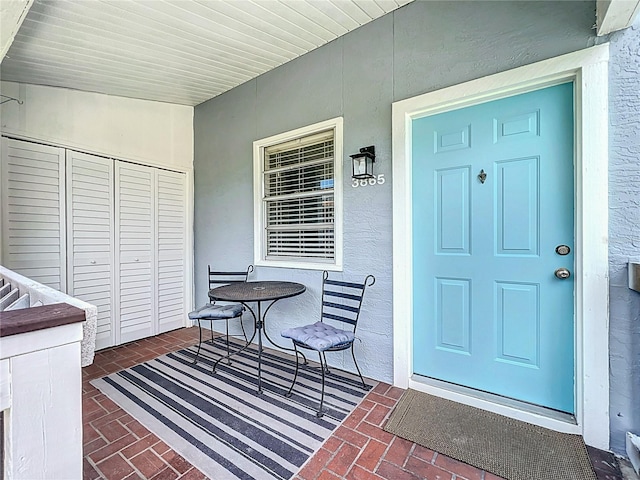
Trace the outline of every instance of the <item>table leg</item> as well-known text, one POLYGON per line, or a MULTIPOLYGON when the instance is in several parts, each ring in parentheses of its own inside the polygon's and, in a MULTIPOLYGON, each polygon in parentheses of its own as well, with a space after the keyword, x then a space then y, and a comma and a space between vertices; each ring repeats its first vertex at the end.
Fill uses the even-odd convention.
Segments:
POLYGON ((258 311, 256 329, 258 333, 258 394, 262 394, 261 379, 262 350, 262 338, 263 318, 261 314, 261 302, 257 300, 257 313, 258 311))

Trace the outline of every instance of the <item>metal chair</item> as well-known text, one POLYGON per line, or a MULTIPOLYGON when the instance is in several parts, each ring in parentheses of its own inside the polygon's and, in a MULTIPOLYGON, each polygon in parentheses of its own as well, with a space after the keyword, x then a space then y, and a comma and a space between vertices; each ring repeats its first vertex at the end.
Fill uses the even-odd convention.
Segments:
POLYGON ((298 376, 299 362, 298 348, 313 350, 318 352, 322 377, 322 386, 320 404, 317 414, 318 419, 324 415, 323 408, 325 389, 325 374, 329 373, 325 353, 350 349, 356 368, 364 389, 367 390, 371 387, 366 384, 356 361, 354 350, 355 333, 363 299, 366 288, 375 284, 375 277, 371 275, 366 276, 363 283, 353 283, 328 279, 328 272, 324 270, 323 274, 321 316, 321 320, 313 324, 287 329, 281 332, 281 336, 292 339, 296 356, 296 367, 294 377, 286 396, 291 396, 294 387, 298 376), (345 329, 338 328, 327 322, 336 322, 345 329))
MULTIPOLYGON (((187 314, 190 320, 197 320, 199 329, 199 342, 196 356, 193 363, 197 363, 202 345, 202 321, 207 321, 211 322, 211 345, 214 341, 213 322, 217 320, 225 320, 226 326, 226 341, 227 355, 230 351, 229 336, 229 320, 239 318, 243 334, 246 342, 248 343, 248 339, 242 321, 242 316, 245 309, 243 305, 239 304, 216 304, 216 302, 209 300, 211 302, 187 314)), ((212 271, 209 264, 208 271, 209 290, 216 287, 229 284, 246 282, 248 277, 254 270, 253 265, 249 265, 246 271, 239 272, 237 271, 230 272, 226 271, 212 271)))

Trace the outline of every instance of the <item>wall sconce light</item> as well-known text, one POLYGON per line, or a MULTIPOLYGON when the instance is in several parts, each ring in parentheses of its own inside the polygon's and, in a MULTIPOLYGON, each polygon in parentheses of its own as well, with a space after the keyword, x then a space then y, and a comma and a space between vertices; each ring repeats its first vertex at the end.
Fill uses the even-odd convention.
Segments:
POLYGON ((375 146, 369 146, 367 147, 360 148, 359 153, 351 155, 353 169, 352 178, 357 179, 365 179, 374 178, 373 171, 373 164, 375 161, 375 146))

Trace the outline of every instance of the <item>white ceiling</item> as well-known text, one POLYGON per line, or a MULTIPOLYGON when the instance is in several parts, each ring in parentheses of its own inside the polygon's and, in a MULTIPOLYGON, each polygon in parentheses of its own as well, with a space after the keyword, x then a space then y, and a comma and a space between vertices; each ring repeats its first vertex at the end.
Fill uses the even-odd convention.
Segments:
POLYGON ((187 105, 196 105, 314 49, 411 1, 407 0, 35 0, 0 67, 0 78, 6 81, 63 87, 80 90, 187 105))

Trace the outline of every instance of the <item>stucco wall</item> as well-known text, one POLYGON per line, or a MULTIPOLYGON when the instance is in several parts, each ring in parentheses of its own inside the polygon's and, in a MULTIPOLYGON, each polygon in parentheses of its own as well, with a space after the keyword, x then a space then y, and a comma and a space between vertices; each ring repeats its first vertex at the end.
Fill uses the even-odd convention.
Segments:
MULTIPOLYGON (((374 273, 378 282, 369 290, 358 332, 363 341, 355 346, 364 374, 385 381, 392 381, 392 302, 391 105, 395 101, 593 45, 594 2, 422 2, 418 0, 297 59, 194 108, 195 231, 195 279, 197 304, 206 301, 206 269, 208 262, 224 267, 243 266, 253 261, 252 141, 338 116, 344 116, 344 157, 371 143, 376 146, 376 172, 385 174, 386 184, 352 189, 348 161, 344 165, 344 279, 363 278, 365 274, 374 273)), ((321 272, 259 267, 255 279, 290 279, 307 284, 309 291, 296 299, 281 301, 269 314, 266 327, 275 339, 284 327, 318 319, 321 272)), ((351 369, 350 356, 334 354, 328 362, 351 369)))
POLYGON ((628 430, 640 435, 640 294, 628 289, 627 264, 629 260, 640 261, 640 16, 633 27, 613 34, 610 40, 610 129, 609 204, 610 210, 609 231, 610 295, 610 387, 611 448, 618 453, 624 453, 624 433, 628 430))

